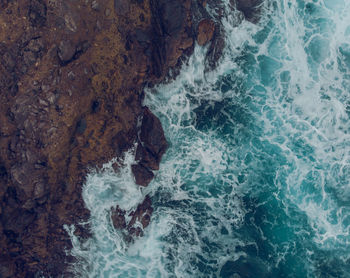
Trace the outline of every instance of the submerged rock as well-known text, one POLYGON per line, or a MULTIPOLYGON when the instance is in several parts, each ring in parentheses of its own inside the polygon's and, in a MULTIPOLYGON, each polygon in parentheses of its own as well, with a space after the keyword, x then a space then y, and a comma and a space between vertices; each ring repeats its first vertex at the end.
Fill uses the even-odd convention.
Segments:
POLYGON ((259 17, 258 16, 258 15, 261 3, 262 5, 263 0, 236 0, 237 2, 237 9, 241 11, 244 15, 246 19, 253 22, 257 22, 259 17))

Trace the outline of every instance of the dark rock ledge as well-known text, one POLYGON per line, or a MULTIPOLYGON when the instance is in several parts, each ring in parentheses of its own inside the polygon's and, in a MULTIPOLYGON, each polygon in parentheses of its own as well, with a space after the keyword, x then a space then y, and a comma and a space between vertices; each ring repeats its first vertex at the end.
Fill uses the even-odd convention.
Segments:
MULTIPOLYGON (((159 163, 167 145, 160 122, 147 107, 142 107, 143 87, 163 81, 170 68, 176 69, 192 51, 198 31, 206 34, 198 34, 198 43, 204 44, 210 43, 211 52, 218 56, 223 45, 216 25, 205 12, 205 1, 181 0, 0 0, 0 277, 72 277, 66 265, 75 260, 64 252, 71 248, 71 242, 63 228, 64 224, 76 224, 76 234, 83 239, 90 236, 88 228, 77 224, 89 218, 89 212, 85 207, 80 193, 88 168, 100 166, 111 159, 120 156, 137 142, 136 158, 138 163, 132 167, 136 183, 145 187, 153 177, 153 171, 159 169, 159 163), (143 123, 138 127, 140 118, 143 123)), ((138 220, 144 229, 149 223, 152 212, 151 199, 147 197, 131 215, 131 221, 126 224, 123 211, 116 209, 112 216, 115 228, 126 229, 131 237, 143 234, 140 225, 134 225, 138 220)))

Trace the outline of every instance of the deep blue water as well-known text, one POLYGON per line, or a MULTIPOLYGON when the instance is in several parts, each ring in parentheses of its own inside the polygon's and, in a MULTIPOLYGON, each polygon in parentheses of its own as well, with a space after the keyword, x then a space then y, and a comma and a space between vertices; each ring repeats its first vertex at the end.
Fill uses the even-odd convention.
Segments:
POLYGON ((227 13, 221 20, 226 32, 226 49, 217 69, 205 73, 205 48, 196 47, 195 53, 174 82, 149 90, 144 103, 161 119, 170 146, 152 183, 143 192, 135 185, 129 167, 133 160, 132 150, 126 154, 125 166, 119 174, 113 172, 110 164, 105 166, 105 171, 99 174, 90 174, 84 189, 84 199, 92 215, 91 222, 95 236, 84 244, 72 235, 74 247, 73 254, 80 260, 74 267, 78 276, 87 277, 258 277, 350 277, 350 92, 350 0, 299 0, 295 1, 273 0, 265 2, 259 23, 255 25, 246 21, 237 21, 237 11, 230 10, 228 2, 222 1, 227 13), (151 224, 145 231, 145 235, 130 246, 124 242, 118 231, 113 230, 109 216, 110 208, 117 204, 126 209, 133 209, 146 194, 151 194, 154 208, 151 224))

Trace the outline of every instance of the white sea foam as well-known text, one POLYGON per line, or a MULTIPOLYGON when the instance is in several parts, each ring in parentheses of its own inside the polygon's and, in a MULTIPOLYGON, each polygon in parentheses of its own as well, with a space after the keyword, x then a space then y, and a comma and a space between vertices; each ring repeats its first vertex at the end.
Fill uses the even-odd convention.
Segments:
MULTIPOLYGON (((288 52, 287 63, 283 62, 282 71, 290 72, 291 79, 289 88, 286 94, 289 99, 283 102, 279 101, 280 97, 285 98, 283 91, 279 89, 278 102, 274 98, 270 98, 270 106, 285 123, 286 129, 279 133, 292 143, 290 139, 296 140, 308 147, 311 157, 299 156, 293 151, 288 159, 292 160, 296 167, 295 171, 290 176, 288 183, 289 196, 301 209, 307 213, 310 222, 316 233, 316 238, 320 243, 320 247, 327 247, 334 246, 334 242, 331 246, 323 243, 329 239, 342 242, 346 244, 350 237, 348 225, 343 225, 341 219, 333 220, 341 209, 328 189, 341 186, 346 193, 350 183, 341 185, 334 180, 333 173, 329 173, 329 167, 341 161, 347 166, 349 162, 348 144, 349 140, 349 116, 346 111, 347 107, 343 100, 350 98, 349 92, 343 83, 343 73, 339 72, 338 62, 339 54, 338 49, 340 44, 349 41, 344 32, 348 26, 350 10, 350 5, 330 5, 319 3, 313 3, 319 10, 317 19, 328 19, 321 34, 314 36, 320 27, 316 24, 309 26, 307 22, 312 21, 313 15, 305 15, 303 23, 295 14, 301 11, 296 7, 288 9, 289 13, 294 13, 288 20, 280 22, 280 31, 288 35, 285 39, 288 52), (305 194, 304 190, 299 188, 312 172, 320 173, 320 177, 313 184, 315 191, 311 194, 320 195, 319 199, 305 194), (320 36, 328 41, 318 40, 318 51, 311 48, 310 43, 320 36), (314 61, 307 59, 311 55, 314 61)), ((281 1, 286 7, 288 1, 281 1)), ((280 14, 275 15, 282 18, 280 14)))
POLYGON ((132 154, 126 154, 124 164, 119 173, 114 173, 110 163, 100 172, 89 175, 82 195, 91 213, 91 224, 94 237, 83 244, 73 234, 74 227, 67 227, 73 242, 73 253, 80 261, 75 270, 83 277, 218 277, 227 262, 250 257, 244 248, 248 246, 260 252, 259 248, 272 247, 275 257, 265 262, 270 271, 287 261, 293 255, 305 265, 307 277, 313 277, 317 270, 317 250, 329 251, 340 260, 348 259, 347 247, 350 242, 350 150, 349 101, 350 42, 350 3, 346 1, 281 1, 264 1, 262 22, 257 25, 237 19, 237 11, 232 11, 230 1, 221 1, 227 10, 222 22, 226 32, 226 47, 217 69, 210 72, 205 71, 206 48, 196 47, 192 56, 175 81, 148 90, 144 102, 161 120, 170 146, 153 181, 142 193, 134 183, 130 170, 132 154), (117 204, 127 210, 134 208, 149 192, 155 208, 150 225, 143 236, 130 245, 126 244, 120 234, 111 227, 110 209, 117 204), (249 227, 256 232, 252 237, 239 233, 249 227), (211 119, 211 126, 206 128, 203 118, 211 119), (229 87, 224 89, 225 78, 229 80, 229 87), (304 251, 298 250, 297 244, 303 245, 304 251), (262 222, 255 223, 254 216, 262 222), (261 210, 262 216, 255 216, 261 210))

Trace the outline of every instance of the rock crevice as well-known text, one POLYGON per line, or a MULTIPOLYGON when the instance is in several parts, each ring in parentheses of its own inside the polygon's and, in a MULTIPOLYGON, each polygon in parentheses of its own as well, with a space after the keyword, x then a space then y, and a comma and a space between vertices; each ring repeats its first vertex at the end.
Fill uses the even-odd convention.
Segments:
MULTIPOLYGON (((88 169, 99 167, 113 158, 120 156, 138 142, 136 157, 138 163, 132 167, 137 184, 146 186, 153 177, 153 171, 158 169, 160 160, 166 149, 167 145, 160 122, 146 107, 142 107, 143 89, 146 84, 154 84, 164 79, 170 67, 174 67, 186 51, 193 49, 193 37, 190 0, 135 1, 123 0, 85 1, 13 0, 15 1, 1 1, 0 10, 0 240, 0 277, 72 276, 66 266, 75 259, 64 252, 71 248, 70 238, 63 228, 64 224, 76 224, 75 234, 81 238, 89 237, 88 227, 78 225, 89 217, 89 211, 85 208, 81 192, 88 169), (142 126, 137 125, 142 117, 142 126)), ((138 220, 145 228, 148 224, 152 211, 150 197, 146 198, 135 211, 127 228, 134 235, 141 235, 141 231, 132 229, 138 220)))
MULTIPOLYGON (((176 72, 185 57, 193 51, 195 40, 199 39, 199 43, 210 44, 209 49, 222 49, 223 45, 215 21, 210 21, 204 7, 206 1, 178 0, 112 0, 76 1, 54 0, 0 0, 0 277, 71 277, 67 265, 75 259, 65 254, 72 246, 67 233, 63 228, 64 224, 76 224, 75 234, 83 239, 90 236, 88 227, 78 224, 89 219, 89 211, 85 208, 81 193, 88 169, 101 166, 115 157, 120 157, 137 142, 136 163, 132 168, 137 185, 146 186, 151 180, 167 147, 160 121, 142 103, 144 95, 143 88, 147 85, 151 86, 165 79, 171 67, 176 72), (203 19, 208 20, 199 27, 207 33, 201 40, 197 35, 197 25, 203 19)), ((133 236, 143 234, 135 223, 139 221, 144 229, 148 225, 152 212, 151 199, 147 197, 132 213, 130 223, 123 223, 123 211, 115 212, 112 217, 116 228, 126 228, 133 236)), ((212 50, 215 58, 219 56, 221 52, 212 50)))

